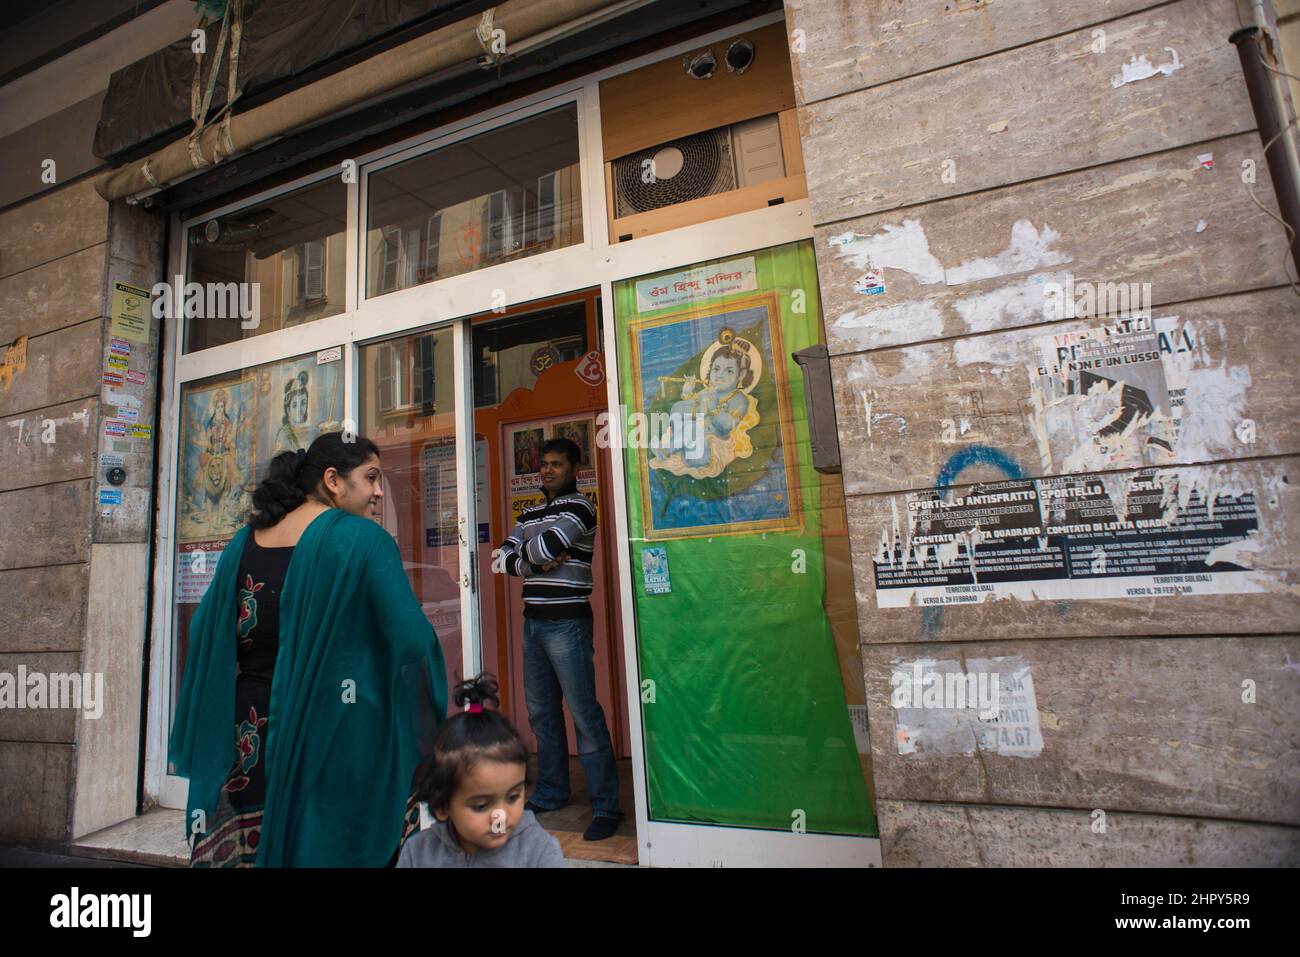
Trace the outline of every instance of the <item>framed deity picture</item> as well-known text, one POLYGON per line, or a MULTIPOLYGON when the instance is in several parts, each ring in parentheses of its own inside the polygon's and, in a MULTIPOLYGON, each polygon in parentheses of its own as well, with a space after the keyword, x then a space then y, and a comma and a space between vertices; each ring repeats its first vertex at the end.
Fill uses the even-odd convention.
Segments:
POLYGON ((637 452, 646 540, 745 534, 801 528, 802 518, 788 378, 777 296, 765 293, 716 306, 690 309, 629 323, 635 415, 629 417, 627 441, 637 452))
POLYGON ((247 512, 251 507, 252 478, 256 461, 256 430, 254 426, 254 376, 243 377, 187 390, 183 393, 177 528, 178 541, 189 542, 228 539, 244 525, 247 512))

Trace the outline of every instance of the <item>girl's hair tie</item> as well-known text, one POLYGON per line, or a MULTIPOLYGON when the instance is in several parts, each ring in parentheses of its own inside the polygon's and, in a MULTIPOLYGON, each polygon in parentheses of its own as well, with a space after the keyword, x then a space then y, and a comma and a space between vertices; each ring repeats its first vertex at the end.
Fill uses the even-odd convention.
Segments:
POLYGON ((474 714, 477 713, 482 713, 484 709, 481 702, 476 701, 470 703, 466 709, 466 713, 474 714))
POLYGON ((305 449, 300 448, 295 451, 295 461, 294 463, 296 470, 301 471, 303 468, 307 457, 307 453, 305 449))

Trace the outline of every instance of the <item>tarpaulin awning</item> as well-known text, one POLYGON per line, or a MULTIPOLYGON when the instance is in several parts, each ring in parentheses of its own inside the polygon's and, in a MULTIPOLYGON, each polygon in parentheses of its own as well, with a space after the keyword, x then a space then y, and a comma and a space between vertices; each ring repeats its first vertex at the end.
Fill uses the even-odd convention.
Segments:
MULTIPOLYGON (((244 102, 305 72, 375 46, 402 29, 462 7, 467 17, 490 4, 465 0, 314 0, 310 3, 245 0, 236 84, 244 102)), ((100 158, 111 159, 159 137, 173 138, 192 131, 191 92, 196 63, 190 35, 112 74, 94 137, 93 153, 100 158)), ((202 60, 202 80, 205 85, 213 69, 220 21, 207 27, 205 41, 207 51, 202 60)), ((227 103, 227 68, 219 62, 210 108, 214 113, 227 103)))

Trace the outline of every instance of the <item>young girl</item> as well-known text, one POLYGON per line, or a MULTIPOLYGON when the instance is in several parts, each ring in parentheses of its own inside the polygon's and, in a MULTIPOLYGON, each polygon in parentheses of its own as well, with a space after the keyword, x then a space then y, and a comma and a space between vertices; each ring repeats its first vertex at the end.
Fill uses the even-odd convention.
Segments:
POLYGON ((456 686, 452 700, 466 710, 448 719, 438 731, 431 755, 416 773, 417 798, 427 802, 437 822, 407 840, 402 848, 397 867, 564 867, 560 843, 539 825, 532 812, 524 809, 525 789, 529 781, 527 747, 516 729, 498 711, 485 708, 485 702, 498 706, 498 684, 493 676, 485 674, 456 686))

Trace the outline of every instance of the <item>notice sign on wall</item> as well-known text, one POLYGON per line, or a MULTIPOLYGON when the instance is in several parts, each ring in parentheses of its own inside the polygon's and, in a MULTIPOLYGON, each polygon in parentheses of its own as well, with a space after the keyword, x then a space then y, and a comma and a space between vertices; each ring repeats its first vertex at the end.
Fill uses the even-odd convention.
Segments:
POLYGON ((1030 481, 1012 481, 975 486, 966 492, 930 491, 906 495, 906 519, 900 514, 895 527, 885 529, 874 562, 878 607, 977 603, 992 598, 1041 599, 1143 597, 1184 594, 1220 594, 1263 590, 1256 573, 1237 561, 1256 548, 1260 521, 1253 492, 1210 488, 1196 481, 1202 470, 1150 470, 1123 477, 1088 474, 1030 481))
POLYGON ((149 306, 150 292, 121 282, 113 282, 113 308, 111 322, 111 335, 119 339, 145 343, 149 341, 150 328, 149 324, 151 315, 149 306))
POLYGON ((175 581, 175 604, 198 604, 214 578, 217 565, 228 540, 217 540, 179 544, 178 548, 175 581))

